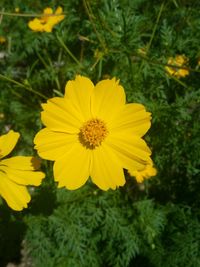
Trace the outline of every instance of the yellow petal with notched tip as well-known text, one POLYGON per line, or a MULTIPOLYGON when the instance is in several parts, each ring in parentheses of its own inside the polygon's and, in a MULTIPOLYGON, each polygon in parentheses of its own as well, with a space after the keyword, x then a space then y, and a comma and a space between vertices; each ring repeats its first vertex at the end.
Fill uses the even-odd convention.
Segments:
POLYGON ((68 81, 65 88, 65 98, 70 99, 71 102, 79 113, 83 115, 84 120, 86 121, 91 118, 91 94, 92 96, 94 90, 94 86, 90 79, 87 78, 79 75, 77 75, 74 81, 68 81))
POLYGON ((19 185, 10 180, 5 173, 1 172, 0 173, 0 195, 4 198, 8 205, 10 207, 14 210, 19 211, 27 207, 27 205, 31 199, 31 198, 25 186, 19 185))
POLYGON ((113 132, 124 131, 131 133, 134 135, 142 136, 147 132, 150 127, 151 123, 150 122, 151 117, 151 113, 147 112, 146 111, 144 106, 140 104, 125 104, 123 108, 119 114, 110 124, 110 126, 113 132))
POLYGON ((35 31, 39 31, 40 32, 44 31, 44 26, 38 18, 36 18, 28 22, 28 26, 31 30, 35 31))
POLYGON ((72 148, 74 143, 78 143, 78 135, 76 134, 69 134, 62 132, 56 132, 52 131, 47 128, 43 129, 37 133, 34 139, 35 147, 38 150, 38 154, 43 158, 51 160, 55 160, 60 158, 61 157, 68 151, 72 148))
POLYGON ((36 186, 40 185, 42 180, 45 176, 45 175, 43 172, 23 170, 15 169, 10 168, 6 166, 0 166, 0 171, 2 171, 6 174, 9 179, 18 184, 23 185, 36 185, 36 186))
POLYGON ((120 110, 125 104, 126 99, 125 98, 125 93, 123 87, 119 85, 115 78, 114 78, 110 80, 105 80, 98 82, 94 89, 94 93, 92 97, 91 108, 93 117, 96 117, 101 119, 108 123, 114 119, 118 114, 120 110))
POLYGON ((0 158, 2 158, 6 156, 12 151, 16 144, 20 136, 20 134, 16 132, 15 132, 12 130, 10 130, 7 134, 0 136, 0 158))
POLYGON ((41 160, 37 158, 33 157, 25 156, 15 156, 10 158, 1 160, 0 165, 4 165, 8 167, 13 169, 24 170, 36 170, 40 168, 41 160))
POLYGON ((109 147, 113 149, 113 151, 120 160, 122 164, 123 168, 128 169, 135 169, 133 170, 143 169, 145 164, 150 160, 151 151, 150 150, 146 144, 144 140, 137 136, 129 135, 126 133, 121 132, 117 132, 119 133, 112 134, 105 139, 105 143, 109 145, 109 147))
POLYGON ((82 116, 82 114, 77 111, 74 107, 72 103, 72 102, 67 99, 58 97, 56 97, 51 99, 46 103, 41 105, 44 111, 41 114, 41 119, 45 126, 54 131, 61 132, 74 133, 78 133, 84 119, 82 116))

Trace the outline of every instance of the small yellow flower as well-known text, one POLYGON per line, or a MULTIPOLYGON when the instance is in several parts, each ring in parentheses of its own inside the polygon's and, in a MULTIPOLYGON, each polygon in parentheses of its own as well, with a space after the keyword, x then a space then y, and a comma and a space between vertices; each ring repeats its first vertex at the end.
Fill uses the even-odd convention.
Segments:
POLYGON ((174 65, 178 67, 178 68, 175 67, 165 66, 165 69, 169 74, 178 78, 187 76, 188 74, 189 76, 189 71, 187 69, 181 68, 179 67, 185 67, 188 61, 188 58, 186 56, 182 55, 177 55, 175 58, 171 57, 168 60, 167 64, 172 65, 174 65))
POLYGON ((16 13, 19 13, 20 10, 19 7, 16 7, 15 10, 16 13))
POLYGON ((5 116, 4 113, 0 113, 0 121, 2 118, 3 120, 5 116))
POLYGON ((145 165, 143 170, 137 171, 129 169, 129 173, 130 175, 135 177, 137 182, 140 183, 142 183, 144 180, 156 175, 157 174, 157 170, 153 167, 153 161, 152 163, 151 159, 149 163, 145 165))
POLYGON ((43 13, 45 15, 40 18, 36 18, 30 21, 29 21, 28 25, 30 29, 34 31, 45 32, 52 32, 53 27, 57 24, 64 19, 65 15, 62 15, 63 11, 62 7, 58 7, 55 12, 56 13, 53 13, 53 9, 48 7, 49 8, 45 8, 43 12, 43 13))
POLYGON ((85 184, 89 177, 97 186, 103 190, 114 189, 125 184, 125 178, 123 168, 127 169, 139 170, 143 169, 145 164, 150 161, 150 156, 151 152, 142 137, 147 132, 150 127, 151 114, 145 110, 143 105, 136 103, 126 104, 126 98, 124 89, 115 78, 103 80, 94 85, 91 80, 78 74, 75 79, 67 82, 64 97, 55 97, 50 99, 47 103, 42 105, 43 109, 41 116, 42 122, 47 127, 38 132, 34 140, 35 147, 42 158, 55 161, 54 166, 54 173, 55 181, 59 182, 58 187, 65 187, 71 190, 79 188, 85 184))
POLYGON ((6 42, 6 38, 2 36, 0 36, 0 43, 2 44, 6 42))
POLYGON ((17 156, 9 158, 3 159, 6 156, 12 151, 16 144, 19 138, 20 134, 11 130, 7 134, 0 136, 0 194, 6 201, 8 205, 14 210, 19 211, 26 207, 29 202, 31 198, 29 193, 26 187, 28 185, 33 185, 37 186, 41 184, 41 180, 46 176, 42 172, 36 171, 39 167, 40 163, 37 159, 33 157, 17 156))

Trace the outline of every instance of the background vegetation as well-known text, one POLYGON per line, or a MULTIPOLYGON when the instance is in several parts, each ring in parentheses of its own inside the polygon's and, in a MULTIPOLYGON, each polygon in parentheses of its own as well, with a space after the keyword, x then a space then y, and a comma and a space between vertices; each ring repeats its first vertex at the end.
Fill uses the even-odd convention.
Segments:
POLYGON ((44 161, 42 167, 47 176, 41 187, 33 190, 31 187, 32 201, 28 209, 18 213, 10 210, 3 201, 0 207, 0 266, 6 266, 10 262, 36 267, 82 267, 86 266, 97 267, 200 267, 200 131, 200 19, 199 15, 200 5, 199 1, 175 0, 78 0, 12 1, 0 0, 0 11, 12 13, 0 15, 0 35, 6 38, 6 42, 0 44, 0 118, 1 134, 13 129, 21 133, 21 139, 14 153, 26 155, 37 154, 33 149, 33 137, 42 126, 40 119, 41 103, 54 96, 59 96, 63 94, 66 81, 74 78, 77 73, 90 77, 95 83, 104 78, 117 77, 126 90, 127 101, 143 103, 152 114, 152 126, 145 138, 153 151, 153 159, 158 172, 157 176, 145 181, 145 184, 137 184, 133 177, 127 177, 126 186, 115 191, 104 192, 88 182, 86 186, 76 191, 58 190, 53 182, 52 163, 44 161), (54 8, 62 6, 66 15, 64 20, 54 28, 52 33, 40 33, 31 31, 26 24, 33 18, 20 15, 42 13, 43 9, 48 6, 54 8), (165 70, 168 58, 177 55, 186 55, 189 59, 188 65, 189 75, 181 79, 168 75, 165 70), (19 8, 18 14, 14 8, 19 8))

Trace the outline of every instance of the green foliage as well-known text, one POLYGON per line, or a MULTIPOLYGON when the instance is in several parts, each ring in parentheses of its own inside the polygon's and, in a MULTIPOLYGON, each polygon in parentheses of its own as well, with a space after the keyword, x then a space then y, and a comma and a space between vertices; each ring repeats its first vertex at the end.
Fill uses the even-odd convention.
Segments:
POLYGON ((1 204, 0 237, 0 266, 5 266, 10 261, 19 261, 20 253, 20 242, 26 240, 27 251, 34 267, 77 267, 81 266, 102 267, 180 267, 184 266, 193 267, 200 267, 200 224, 199 220, 200 188, 200 90, 199 83, 200 67, 198 63, 200 56, 199 42, 200 36, 199 1, 173 0, 166 1, 144 0, 76 0, 64 1, 48 0, 24 1, 16 0, 12 2, 1 0, 0 7, 1 12, 10 12, 14 15, 1 15, 1 23, 0 36, 6 37, 6 42, 0 45, 0 118, 1 134, 13 129, 21 133, 21 139, 14 154, 33 155, 33 137, 42 126, 40 119, 41 103, 54 96, 62 96, 66 82, 77 74, 87 75, 95 82, 106 78, 117 77, 126 90, 127 102, 140 102, 152 113, 152 127, 145 137, 153 152, 153 159, 158 172, 157 176, 140 185, 127 175, 127 185, 115 191, 102 192, 89 182, 82 188, 73 192, 57 188, 53 183, 52 164, 43 161, 42 169, 47 173, 47 178, 39 189, 32 191, 32 201, 28 209, 20 215, 8 210, 5 203, 1 204), (26 24, 33 18, 20 16, 20 14, 40 14, 47 5, 55 9, 58 5, 62 6, 66 15, 64 20, 55 26, 52 33, 40 33, 31 31, 26 24), (188 57, 189 75, 178 79, 167 74, 165 68, 168 58, 180 54, 188 57), (7 244, 14 244, 17 239, 16 247, 11 245, 10 256, 7 244), (15 7, 19 7, 20 13, 15 12, 15 7))
POLYGON ((103 192, 99 190, 95 190, 90 186, 85 186, 84 188, 74 192, 70 192, 65 190, 59 190, 57 207, 51 215, 45 218, 42 216, 35 217, 29 216, 26 222, 29 227, 26 238, 32 249, 30 252, 35 260, 36 266, 108 266, 129 266, 131 259, 143 251, 143 247, 152 247, 156 238, 161 232, 164 226, 166 220, 165 211, 155 209, 153 202, 150 200, 145 200, 133 203, 127 196, 126 192, 115 191, 103 192))
MULTIPOLYGON (((156 240, 156 244, 154 249, 150 254, 147 250, 148 256, 153 266, 174 267, 178 267, 183 265, 183 263, 191 267, 200 266, 200 249, 199 251, 200 240, 199 221, 190 208, 186 207, 180 207, 172 205, 167 208, 171 208, 168 211, 168 221, 167 226, 164 230, 160 239, 156 240)), ((198 214, 199 217, 199 211, 198 214)))

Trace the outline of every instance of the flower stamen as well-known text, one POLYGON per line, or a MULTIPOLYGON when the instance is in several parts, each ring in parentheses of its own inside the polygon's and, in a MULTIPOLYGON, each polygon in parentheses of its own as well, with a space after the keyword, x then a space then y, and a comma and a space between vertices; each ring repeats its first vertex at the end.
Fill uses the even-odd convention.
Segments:
POLYGON ((108 131, 105 124, 102 120, 96 118, 90 120, 85 123, 84 124, 80 129, 79 137, 82 144, 87 147, 91 149, 93 149, 98 146, 101 145, 102 142, 106 137, 108 133, 108 131))

